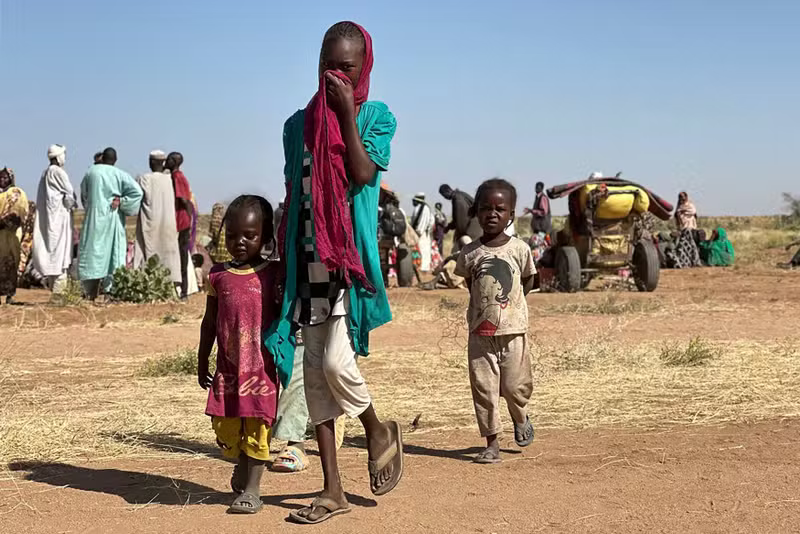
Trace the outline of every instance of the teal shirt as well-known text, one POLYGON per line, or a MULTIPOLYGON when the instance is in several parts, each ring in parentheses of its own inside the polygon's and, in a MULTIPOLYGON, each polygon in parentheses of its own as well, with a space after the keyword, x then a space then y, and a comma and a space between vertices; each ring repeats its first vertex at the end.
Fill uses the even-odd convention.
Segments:
MULTIPOLYGON (((369 332, 391 320, 391 314, 382 275, 377 238, 378 212, 381 172, 388 169, 390 158, 390 145, 396 129, 396 119, 383 102, 367 102, 362 105, 356 120, 362 141, 369 156, 379 169, 369 185, 351 186, 353 237, 368 280, 377 291, 368 293, 355 279, 349 291, 350 305, 348 324, 357 355, 369 355, 369 332)), ((298 221, 302 188, 304 110, 299 110, 285 122, 283 134, 285 165, 284 169, 287 191, 291 191, 291 204, 285 207, 284 217, 288 217, 287 224, 285 254, 286 279, 280 316, 265 335, 265 344, 274 357, 280 380, 285 387, 291 378, 295 342, 292 325, 296 295, 298 221)))

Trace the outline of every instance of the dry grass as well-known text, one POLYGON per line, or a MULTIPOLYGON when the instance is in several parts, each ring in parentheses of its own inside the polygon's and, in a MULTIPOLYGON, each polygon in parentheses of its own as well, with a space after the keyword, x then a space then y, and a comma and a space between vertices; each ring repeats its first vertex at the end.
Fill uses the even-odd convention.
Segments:
MULTIPOLYGON (((786 339, 765 343, 742 341, 712 344, 696 340, 679 345, 686 358, 678 366, 664 361, 664 344, 656 341, 629 344, 619 337, 624 321, 615 328, 589 333, 572 342, 531 338, 531 359, 537 386, 530 410, 539 428, 580 428, 613 425, 651 427, 679 424, 708 424, 800 415, 800 367, 795 364, 800 351, 799 339, 786 339), (713 353, 711 359, 697 355, 713 353), (706 365, 691 365, 702 359, 706 365)), ((161 356, 142 367, 133 366, 131 360, 104 361, 114 372, 84 377, 79 383, 49 379, 35 362, 10 361, 6 355, 0 382, 5 393, 0 408, 0 460, 73 461, 79 459, 164 455, 167 450, 192 453, 213 451, 213 439, 207 418, 201 413, 206 394, 196 386, 194 376, 194 348, 161 356), (42 446, 41 435, 49 436, 47 447, 42 446)), ((442 333, 439 344, 428 351, 379 350, 361 364, 381 415, 409 423, 420 413, 420 430, 464 428, 474 424, 466 367, 462 310, 441 311, 450 304, 444 303, 435 313, 437 330, 442 333)), ((85 365, 94 358, 77 353, 63 360, 61 367, 85 365)), ((350 432, 357 431, 358 425, 351 421, 350 432)))
MULTIPOLYGON (((529 412, 539 428, 577 428, 612 426, 655 428, 678 424, 709 424, 800 416, 800 338, 751 338, 748 331, 722 331, 718 336, 694 339, 693 325, 717 320, 724 329, 726 317, 765 314, 790 321, 797 317, 791 300, 762 298, 755 304, 747 294, 739 301, 738 292, 776 286, 776 282, 741 288, 765 277, 715 271, 715 289, 704 289, 710 273, 677 273, 671 289, 651 297, 621 293, 534 296, 531 309, 538 331, 529 338, 536 387, 529 412), (667 336, 649 330, 678 316, 686 327, 667 336)), ((39 306, 13 310, 19 322, 0 330, 0 463, 16 460, 71 461, 174 454, 166 450, 205 454, 214 451, 213 433, 203 409, 207 393, 195 384, 195 350, 198 309, 162 306, 60 309, 39 306), (68 336, 80 337, 84 331, 95 334, 94 348, 62 347, 68 336), (184 332, 185 349, 168 352, 158 345, 175 332, 184 332), (105 350, 98 347, 99 332, 121 343, 105 350), (124 336, 136 336, 140 349, 124 351, 124 336), (68 314, 77 316, 68 329, 51 327, 68 314), (13 339, 43 339, 33 350, 13 339), (161 332, 152 342, 140 340, 150 332, 161 332)), ((419 431, 475 427, 466 366, 465 292, 453 291, 438 300, 409 291, 393 293, 394 323, 382 329, 382 342, 373 342, 373 356, 360 362, 380 415, 408 424, 420 413, 419 431)), ((784 289, 796 290, 796 279, 783 273, 773 278, 784 280, 784 289)), ((348 432, 360 433, 358 422, 349 421, 348 432)))
POLYGON ((626 299, 614 292, 608 292, 601 299, 588 302, 568 302, 547 307, 543 311, 544 313, 555 314, 600 315, 614 315, 651 313, 661 310, 663 306, 662 302, 654 298, 644 298, 626 299))

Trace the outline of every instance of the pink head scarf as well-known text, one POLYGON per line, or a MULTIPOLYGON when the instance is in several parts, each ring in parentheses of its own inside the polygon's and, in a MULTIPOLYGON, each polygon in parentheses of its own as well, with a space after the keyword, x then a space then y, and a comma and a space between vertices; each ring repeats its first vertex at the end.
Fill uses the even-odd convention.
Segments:
MULTIPOLYGON (((317 249, 320 259, 330 271, 341 270, 349 287, 354 276, 366 289, 374 289, 368 281, 354 241, 350 208, 348 198, 349 182, 344 164, 345 146, 336 114, 330 108, 326 100, 325 72, 320 78, 318 90, 305 110, 304 141, 312 155, 312 205, 317 249)), ((364 35, 365 49, 361 74, 353 92, 356 106, 363 104, 368 98, 371 72, 373 64, 372 43, 370 34, 360 26, 354 23, 364 35)), ((349 84, 349 79, 340 72, 327 70, 349 84)))

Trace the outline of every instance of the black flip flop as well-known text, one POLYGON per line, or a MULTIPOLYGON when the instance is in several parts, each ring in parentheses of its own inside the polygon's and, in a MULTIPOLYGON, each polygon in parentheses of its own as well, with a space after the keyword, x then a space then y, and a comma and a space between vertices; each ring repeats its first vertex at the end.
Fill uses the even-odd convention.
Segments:
POLYGON ((228 513, 233 514, 257 514, 263 507, 263 503, 260 498, 248 492, 244 492, 235 499, 228 509, 228 513), (253 506, 243 506, 245 502, 253 506))

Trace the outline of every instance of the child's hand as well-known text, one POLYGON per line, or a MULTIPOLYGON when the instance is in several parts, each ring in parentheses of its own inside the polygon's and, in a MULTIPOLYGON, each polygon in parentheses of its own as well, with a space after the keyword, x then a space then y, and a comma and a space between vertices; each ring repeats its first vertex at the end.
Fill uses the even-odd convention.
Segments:
POLYGON ((326 92, 327 100, 332 110, 341 118, 355 118, 355 104, 353 91, 353 87, 350 83, 346 82, 329 72, 325 74, 326 78, 326 92))
POLYGON ((213 379, 209 372, 209 365, 207 359, 199 358, 198 361, 198 383, 202 389, 206 390, 212 385, 213 379))

